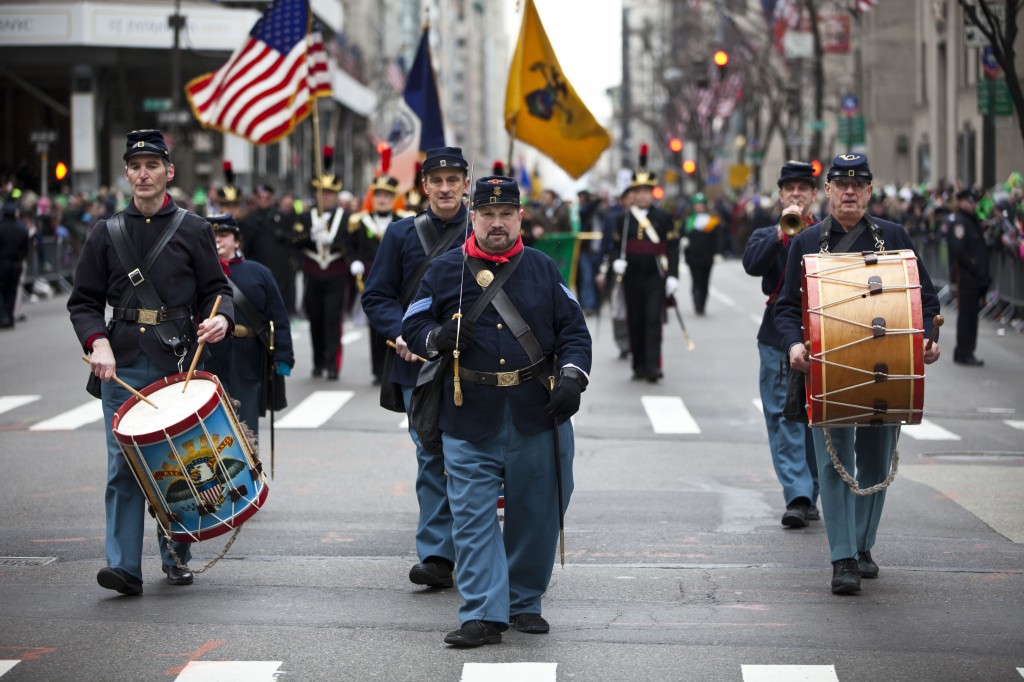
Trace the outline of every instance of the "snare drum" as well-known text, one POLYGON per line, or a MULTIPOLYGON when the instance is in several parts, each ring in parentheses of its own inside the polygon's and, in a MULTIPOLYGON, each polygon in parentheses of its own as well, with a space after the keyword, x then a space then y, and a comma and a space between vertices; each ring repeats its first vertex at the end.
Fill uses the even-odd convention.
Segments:
POLYGON ((918 424, 922 420, 924 395, 923 326, 920 284, 916 255, 910 249, 891 252, 828 254, 808 254, 803 257, 803 326, 808 340, 810 368, 807 391, 811 427, 874 425, 889 423, 918 424))
POLYGON ((196 542, 215 537, 238 527, 264 505, 269 490, 262 467, 243 431, 226 393, 215 375, 200 371, 195 373, 184 394, 181 389, 187 373, 168 376, 139 391, 157 405, 156 409, 135 397, 129 398, 113 416, 113 432, 163 531, 175 542, 196 542))

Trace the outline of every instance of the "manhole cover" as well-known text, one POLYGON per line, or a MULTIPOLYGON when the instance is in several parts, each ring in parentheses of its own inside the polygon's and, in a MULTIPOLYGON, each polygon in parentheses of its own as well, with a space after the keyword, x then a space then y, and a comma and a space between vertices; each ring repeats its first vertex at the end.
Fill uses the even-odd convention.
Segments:
POLYGON ((0 566, 15 567, 28 567, 43 566, 56 560, 56 557, 0 557, 0 566))

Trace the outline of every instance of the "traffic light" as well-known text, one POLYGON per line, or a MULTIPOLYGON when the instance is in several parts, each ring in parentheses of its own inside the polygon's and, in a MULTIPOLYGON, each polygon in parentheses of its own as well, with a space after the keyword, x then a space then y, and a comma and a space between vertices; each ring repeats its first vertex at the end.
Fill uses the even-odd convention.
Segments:
POLYGON ((669 147, 672 152, 677 153, 681 152, 683 147, 683 143, 681 139, 677 138, 672 138, 669 142, 669 147))
POLYGON ((55 169, 55 178, 59 181, 63 181, 66 177, 68 173, 68 169, 66 164, 61 161, 56 164, 55 169))
POLYGON ((661 186, 657 186, 652 189, 652 196, 655 200, 659 200, 663 199, 665 194, 665 190, 661 186))
POLYGON ((725 76, 729 60, 729 54, 724 50, 719 49, 713 54, 713 61, 717 69, 720 78, 725 76))
POLYGON ((813 176, 818 178, 821 174, 823 169, 822 163, 818 160, 814 159, 811 163, 813 170, 813 176))
POLYGON ((696 171, 696 164, 694 160, 690 159, 686 159, 682 165, 682 169, 686 174, 691 175, 696 171))

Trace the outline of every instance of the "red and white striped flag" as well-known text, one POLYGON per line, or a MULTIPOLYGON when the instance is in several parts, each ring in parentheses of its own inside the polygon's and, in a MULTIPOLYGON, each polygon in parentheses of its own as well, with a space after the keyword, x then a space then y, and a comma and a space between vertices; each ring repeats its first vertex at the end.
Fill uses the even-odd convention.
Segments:
POLYGON ((273 0, 250 32, 246 41, 218 71, 201 76, 189 82, 185 89, 195 116, 202 126, 236 134, 258 144, 267 144, 287 136, 310 112, 314 99, 331 95, 328 61, 320 33, 307 31, 309 11, 308 0, 273 0))
POLYGON ((406 85, 406 77, 404 69, 401 62, 401 58, 399 57, 389 63, 385 70, 385 75, 386 79, 392 88, 396 93, 403 93, 406 85))
POLYGON ((857 13, 865 13, 869 11, 874 8, 877 4, 879 0, 855 0, 856 7, 857 13))

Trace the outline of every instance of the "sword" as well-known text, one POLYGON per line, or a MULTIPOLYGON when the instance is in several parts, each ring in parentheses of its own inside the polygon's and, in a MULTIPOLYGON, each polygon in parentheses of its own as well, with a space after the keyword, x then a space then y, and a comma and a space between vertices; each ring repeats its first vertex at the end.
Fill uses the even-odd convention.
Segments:
POLYGON ((680 326, 685 339, 688 351, 694 350, 695 344, 688 332, 686 327, 680 310, 674 295, 667 298, 666 305, 674 309, 676 317, 680 326))
POLYGON ((276 368, 273 364, 274 341, 275 333, 274 320, 269 320, 269 342, 268 351, 271 356, 271 361, 272 369, 270 390, 271 388, 270 413, 270 439, 271 445, 270 468, 271 478, 273 481, 274 475, 275 449, 275 440, 274 419, 275 411, 273 407, 273 394, 274 382, 276 382, 276 368))
MULTIPOLYGON (((564 526, 564 509, 562 485, 562 471, 560 457, 560 448, 559 425, 556 418, 553 418, 554 468, 555 467, 558 508, 559 530, 560 564, 564 570, 564 564, 565 554, 564 549, 565 545, 564 526)), ((549 376, 549 382, 551 393, 554 393, 555 380, 555 376, 549 376)))

